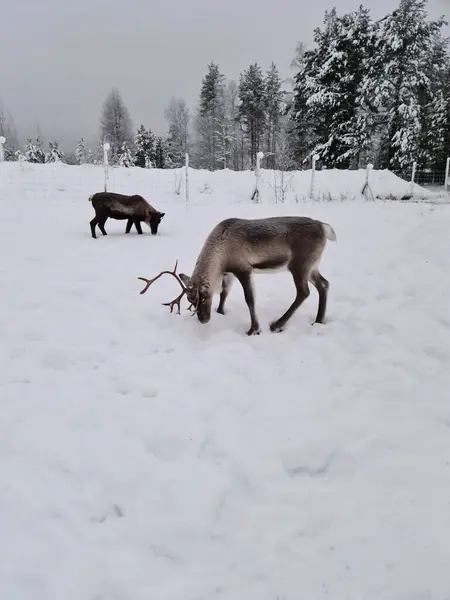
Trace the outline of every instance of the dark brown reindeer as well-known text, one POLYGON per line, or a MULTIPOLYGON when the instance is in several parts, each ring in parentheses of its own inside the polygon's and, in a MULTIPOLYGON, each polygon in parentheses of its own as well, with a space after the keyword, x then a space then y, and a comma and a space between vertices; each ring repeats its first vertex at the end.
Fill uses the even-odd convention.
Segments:
POLYGON ((271 332, 281 331, 291 317, 310 294, 309 281, 316 287, 319 297, 318 309, 315 322, 323 324, 326 312, 329 283, 319 272, 318 267, 327 240, 336 241, 335 232, 329 224, 306 217, 292 216, 281 216, 253 220, 229 218, 216 225, 207 238, 199 255, 193 272, 190 277, 183 273, 176 274, 177 262, 173 271, 163 271, 153 279, 139 278, 147 283, 141 294, 145 293, 152 283, 164 274, 171 274, 177 279, 182 288, 180 295, 172 301, 164 304, 172 309, 177 305, 180 314, 180 301, 185 294, 201 323, 206 323, 210 320, 213 294, 221 292, 217 312, 225 315, 225 304, 233 279, 237 278, 242 286, 250 314, 250 328, 247 335, 259 334, 261 330, 256 313, 252 277, 252 273, 266 273, 288 270, 292 275, 296 289, 296 297, 284 314, 270 325, 271 332))
POLYGON ((99 192, 89 197, 95 211, 96 215, 90 222, 92 237, 96 239, 95 228, 97 224, 100 230, 103 235, 108 235, 104 227, 108 218, 120 220, 127 220, 125 233, 128 234, 134 224, 139 235, 142 234, 141 222, 146 223, 150 228, 152 235, 157 234, 159 224, 165 213, 159 212, 152 206, 140 195, 127 195, 111 192, 99 192))

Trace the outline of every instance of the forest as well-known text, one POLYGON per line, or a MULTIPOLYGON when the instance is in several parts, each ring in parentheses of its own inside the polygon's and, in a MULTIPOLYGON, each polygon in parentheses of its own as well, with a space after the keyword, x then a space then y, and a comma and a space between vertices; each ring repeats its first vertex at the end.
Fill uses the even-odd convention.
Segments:
POLYGON ((423 169, 443 169, 450 152, 450 58, 448 40, 443 34, 444 18, 428 20, 425 0, 401 0, 395 10, 377 21, 373 20, 369 9, 361 5, 356 11, 340 15, 335 7, 325 13, 322 25, 314 31, 314 45, 309 48, 302 42, 297 43, 291 64, 292 78, 283 80, 274 62, 265 71, 256 61, 235 78, 228 79, 215 62, 208 63, 200 87, 197 106, 190 108, 183 98, 170 98, 165 113, 167 128, 165 136, 156 136, 148 124, 136 126, 119 89, 112 89, 101 108, 97 146, 91 149, 82 136, 73 152, 64 153, 55 139, 44 148, 41 136, 28 137, 23 147, 19 148, 17 132, 11 114, 0 106, 0 135, 6 136, 5 159, 43 163, 58 160, 72 164, 98 163, 103 161, 102 143, 109 141, 111 148, 109 158, 110 164, 148 168, 174 168, 184 164, 186 151, 192 167, 212 170, 225 169, 242 170, 254 168, 257 152, 264 151, 264 168, 284 170, 310 168, 312 155, 318 155, 320 168, 357 169, 371 162, 377 168, 387 168, 397 172, 407 171, 414 161, 423 169))

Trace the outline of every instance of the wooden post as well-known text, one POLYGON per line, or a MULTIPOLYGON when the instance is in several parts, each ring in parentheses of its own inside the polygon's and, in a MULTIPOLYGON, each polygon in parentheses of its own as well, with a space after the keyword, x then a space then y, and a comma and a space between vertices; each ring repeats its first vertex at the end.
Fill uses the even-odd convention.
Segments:
POLYGON ((104 184, 104 190, 106 193, 107 189, 107 182, 109 178, 108 163, 108 152, 110 148, 110 144, 107 142, 103 144, 103 150, 104 172, 104 177, 105 175, 104 184))

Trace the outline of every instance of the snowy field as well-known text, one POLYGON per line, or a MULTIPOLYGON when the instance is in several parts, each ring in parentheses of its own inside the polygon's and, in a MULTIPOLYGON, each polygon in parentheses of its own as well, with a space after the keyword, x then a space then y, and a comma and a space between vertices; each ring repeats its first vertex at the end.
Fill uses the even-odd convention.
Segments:
MULTIPOLYGON (((366 180, 366 170, 349 171, 336 169, 316 171, 313 178, 311 170, 289 172, 282 177, 281 173, 262 169, 259 186, 261 203, 266 204, 280 203, 295 204, 313 201, 327 202, 334 201, 386 199, 399 200, 412 198, 416 201, 425 201, 429 203, 449 203, 450 199, 441 188, 427 189, 417 185, 413 185, 387 170, 370 171, 369 176, 369 189, 362 195, 366 180)), ((40 164, 9 162, 0 164, 0 193, 32 199, 57 199, 70 201, 85 198, 87 192, 102 190, 104 185, 104 168, 100 166, 71 166, 60 163, 40 164)), ((108 189, 124 193, 140 193, 158 205, 167 203, 182 206, 186 198, 186 189, 184 169, 163 170, 134 168, 108 168, 108 189)), ((250 171, 210 171, 189 169, 189 203, 197 206, 216 205, 233 205, 249 202, 255 187, 255 173, 250 171)))
POLYGON ((108 237, 91 238, 88 224, 94 213, 87 197, 102 186, 77 188, 71 199, 71 183, 60 182, 52 191, 36 174, 34 189, 4 178, 1 190, 0 265, 2 295, 0 361, 0 599, 7 600, 448 600, 450 596, 450 259, 449 244, 450 206, 419 203, 345 201, 290 204, 227 203, 228 194, 239 195, 234 183, 214 186, 206 204, 185 208, 180 196, 147 197, 166 214, 158 236, 124 234, 125 222, 107 221, 108 237), (202 325, 186 311, 179 316, 160 304, 178 294, 178 284, 170 277, 162 278, 142 297, 139 276, 150 277, 179 261, 179 270, 190 273, 207 232, 221 219, 230 216, 257 217, 278 214, 301 214, 327 220, 337 232, 337 242, 327 244, 320 271, 331 281, 327 324, 311 326, 318 303, 315 289, 281 334, 270 333, 267 325, 291 304, 295 289, 288 273, 255 277, 256 305, 263 332, 247 338, 248 312, 239 283, 232 288, 225 317, 214 312, 210 324, 202 325))

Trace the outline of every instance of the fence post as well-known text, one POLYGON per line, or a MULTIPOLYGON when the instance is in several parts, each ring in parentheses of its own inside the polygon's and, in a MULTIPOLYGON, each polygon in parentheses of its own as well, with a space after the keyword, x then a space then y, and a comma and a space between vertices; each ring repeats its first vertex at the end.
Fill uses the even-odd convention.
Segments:
POLYGON ((0 136, 0 162, 3 162, 5 159, 4 149, 4 145, 6 141, 6 139, 4 136, 0 136))
POLYGON ((254 200, 256 199, 256 203, 259 203, 260 199, 259 183, 260 179, 260 167, 261 161, 264 157, 264 153, 260 151, 259 151, 256 156, 255 175, 255 189, 252 195, 251 199, 254 200))
POLYGON ((108 152, 110 148, 110 144, 107 142, 103 144, 103 151, 104 173, 104 190, 106 193, 107 189, 107 182, 109 178, 108 164, 108 152))
POLYGON ((417 164, 415 160, 413 163, 412 170, 412 172, 410 186, 411 196, 415 195, 414 194, 414 185, 416 170, 417 164))
POLYGON ((187 207, 189 199, 189 154, 190 153, 186 152, 185 157, 185 206, 187 207))
POLYGON ((318 154, 314 154, 312 157, 312 170, 311 174, 310 191, 310 198, 313 199, 314 189, 315 175, 316 165, 316 161, 320 158, 318 154))
POLYGON ((366 195, 366 191, 370 193, 371 199, 374 200, 374 197, 371 189, 369 180, 370 176, 370 173, 374 166, 373 164, 369 163, 368 163, 366 167, 366 173, 365 184, 363 188, 362 193, 364 195, 366 195))
POLYGON ((450 157, 447 157, 446 163, 445 178, 444 189, 446 193, 448 190, 449 184, 450 182, 449 181, 450 161, 450 157))

